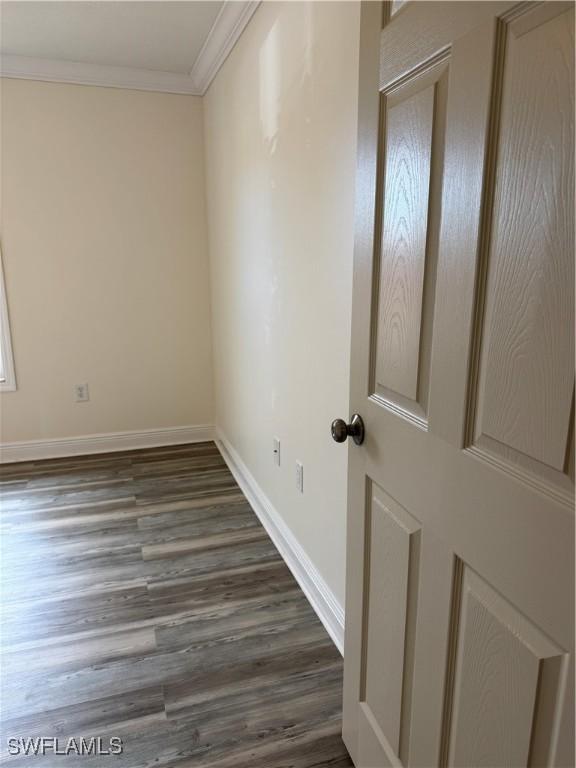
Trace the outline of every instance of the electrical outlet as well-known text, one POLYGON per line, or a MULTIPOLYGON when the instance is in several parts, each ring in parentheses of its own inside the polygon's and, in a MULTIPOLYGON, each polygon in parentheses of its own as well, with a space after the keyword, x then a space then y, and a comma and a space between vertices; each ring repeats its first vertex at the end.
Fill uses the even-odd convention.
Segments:
POLYGON ((280 466, 281 459, 280 450, 280 442, 279 438, 273 437, 273 447, 274 463, 278 466, 280 466))
POLYGON ((76 402, 85 402, 89 401, 89 392, 88 383, 81 384, 74 384, 74 398, 76 402))
POLYGON ((303 492, 303 466, 301 462, 297 461, 296 464, 296 485, 301 494, 303 492))

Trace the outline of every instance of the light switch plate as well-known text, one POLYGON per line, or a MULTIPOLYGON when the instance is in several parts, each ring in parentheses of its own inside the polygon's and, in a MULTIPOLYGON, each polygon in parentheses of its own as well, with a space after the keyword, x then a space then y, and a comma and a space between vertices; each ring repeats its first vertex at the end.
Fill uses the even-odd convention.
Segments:
POLYGON ((273 439, 273 447, 274 463, 278 466, 280 466, 281 461, 280 446, 280 442, 279 438, 275 437, 273 439))

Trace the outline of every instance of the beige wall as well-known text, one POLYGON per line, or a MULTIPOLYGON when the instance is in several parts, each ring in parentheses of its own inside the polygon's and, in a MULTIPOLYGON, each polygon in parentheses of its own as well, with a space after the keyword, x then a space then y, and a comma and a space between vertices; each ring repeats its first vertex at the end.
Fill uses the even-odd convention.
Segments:
POLYGON ((3 442, 209 423, 213 422, 210 329, 210 292, 204 200, 202 106, 206 141, 206 178, 212 287, 216 422, 343 605, 344 587, 347 446, 333 444, 328 431, 332 418, 348 416, 348 400, 359 13, 356 3, 262 3, 204 99, 133 91, 11 80, 2 80, 2 243, 18 384, 17 392, 0 394, 3 442), (89 382, 92 401, 81 405, 73 402, 73 384, 89 382), (282 467, 273 465, 272 436, 282 439, 282 467), (304 464, 304 494, 295 489, 295 460, 304 464))
POLYGON ((2 441, 14 441, 212 423, 212 407, 209 286, 204 197, 202 101, 196 97, 14 80, 2 80, 2 171, 1 238, 10 314, 18 391, 1 395, 2 441), (79 404, 73 401, 73 384, 89 382, 91 402, 79 404))
POLYGON ((348 416, 348 395, 357 99, 359 12, 357 3, 263 3, 205 96, 205 123, 217 424, 323 576, 339 601, 344 603, 344 586, 347 447, 332 442, 329 429, 332 418, 348 416), (304 463, 304 495, 295 486, 295 460, 304 463), (281 438, 282 467, 273 464, 272 438, 281 438))

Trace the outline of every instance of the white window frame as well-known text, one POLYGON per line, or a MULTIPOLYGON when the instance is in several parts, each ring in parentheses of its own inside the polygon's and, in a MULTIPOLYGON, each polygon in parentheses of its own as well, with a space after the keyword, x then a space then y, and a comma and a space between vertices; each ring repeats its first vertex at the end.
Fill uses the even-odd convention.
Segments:
POLYGON ((1 345, 0 352, 4 374, 4 378, 0 380, 0 391, 15 391, 17 387, 15 374, 13 352, 11 338, 9 319, 1 250, 0 253, 0 341, 1 345))

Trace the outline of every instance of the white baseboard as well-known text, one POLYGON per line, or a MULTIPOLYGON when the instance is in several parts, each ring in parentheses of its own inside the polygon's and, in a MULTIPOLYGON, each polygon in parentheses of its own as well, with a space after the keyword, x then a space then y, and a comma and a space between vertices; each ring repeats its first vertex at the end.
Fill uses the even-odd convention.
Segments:
POLYGON ((295 537, 262 490, 240 457, 220 429, 216 428, 215 441, 231 472, 284 560, 338 649, 343 655, 344 641, 344 610, 339 602, 295 537))
POLYGON ((0 443, 0 463, 39 460, 44 459, 139 449, 208 441, 214 440, 214 428, 210 424, 168 428, 157 428, 153 429, 90 435, 66 438, 47 439, 6 443, 0 443))

